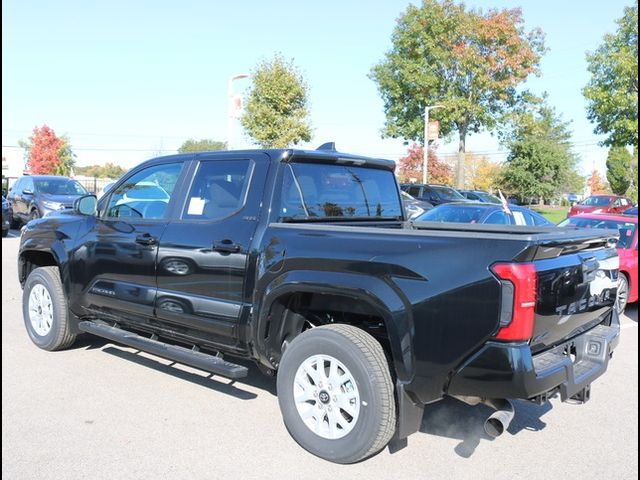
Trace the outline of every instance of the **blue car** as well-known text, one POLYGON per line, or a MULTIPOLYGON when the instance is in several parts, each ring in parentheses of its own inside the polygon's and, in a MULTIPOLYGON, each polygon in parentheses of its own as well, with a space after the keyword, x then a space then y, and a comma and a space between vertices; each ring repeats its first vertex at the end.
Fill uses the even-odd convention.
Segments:
POLYGON ((637 205, 633 207, 628 209, 623 212, 624 215, 638 216, 638 209, 637 205))
POLYGON ((554 227, 555 225, 541 215, 534 211, 524 207, 509 205, 509 213, 500 205, 485 203, 477 203, 450 203, 440 205, 416 218, 415 221, 434 222, 466 223, 477 224, 512 225, 554 227))

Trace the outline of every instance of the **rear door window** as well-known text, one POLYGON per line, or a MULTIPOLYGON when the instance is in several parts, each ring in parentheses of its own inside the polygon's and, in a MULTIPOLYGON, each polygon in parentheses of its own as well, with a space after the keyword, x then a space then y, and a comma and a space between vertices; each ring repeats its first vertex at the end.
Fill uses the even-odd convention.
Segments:
POLYGON ((253 164, 252 160, 244 159, 237 160, 211 161, 201 162, 190 189, 182 215, 182 219, 209 220, 219 220, 230 216, 242 209, 245 203, 253 164))

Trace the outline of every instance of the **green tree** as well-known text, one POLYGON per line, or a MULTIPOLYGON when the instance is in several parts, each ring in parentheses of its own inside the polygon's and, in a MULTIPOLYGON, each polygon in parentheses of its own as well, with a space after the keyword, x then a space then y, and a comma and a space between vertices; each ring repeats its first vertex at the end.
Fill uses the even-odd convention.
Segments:
POLYGON ((308 117, 308 87, 302 75, 295 66, 292 60, 286 60, 280 55, 275 55, 272 59, 261 61, 252 73, 252 83, 245 100, 246 105, 244 113, 241 118, 241 122, 247 134, 259 145, 264 148, 285 148, 311 139, 311 129, 308 117))
POLYGON ((75 174, 91 177, 116 179, 125 174, 127 170, 120 166, 109 162, 103 165, 96 165, 77 167, 75 169, 75 174))
POLYGON ((624 195, 628 190, 631 185, 631 177, 633 173, 632 168, 632 163, 633 155, 624 147, 612 147, 609 152, 606 164, 607 168, 607 179, 613 193, 619 195, 624 195))
POLYGON ((392 47, 383 60, 371 70, 370 76, 375 82, 383 99, 386 118, 383 136, 408 139, 424 143, 424 107, 437 104, 444 107, 434 111, 432 119, 440 121, 442 134, 447 136, 457 131, 459 139, 459 149, 456 182, 459 187, 464 180, 464 161, 467 136, 485 129, 493 129, 503 121, 505 115, 517 104, 520 97, 517 88, 532 74, 537 73, 540 59, 545 50, 543 33, 538 28, 527 33, 520 9, 502 10, 470 10, 452 0, 423 0, 421 6, 410 5, 397 21, 392 37, 392 47))
POLYGON ((501 176, 500 184, 507 191, 514 193, 525 199, 537 198, 542 204, 545 199, 551 199, 562 193, 582 190, 583 180, 576 171, 577 157, 571 150, 569 124, 563 121, 544 100, 516 117, 513 127, 511 138, 507 143, 510 149, 508 160, 501 176))
POLYGON ((603 145, 616 146, 638 145, 638 4, 636 0, 635 5, 625 8, 624 16, 617 21, 618 29, 616 33, 605 35, 603 42, 596 51, 587 55, 588 69, 592 76, 590 81, 583 92, 588 101, 588 118, 596 124, 595 133, 608 135, 603 145))
POLYGON ((207 151, 217 151, 226 149, 226 143, 209 139, 203 139, 199 140, 191 139, 187 139, 178 149, 178 153, 198 152, 207 151))
POLYGON ((638 201, 638 179, 639 181, 638 172, 638 148, 636 147, 632 158, 631 171, 631 184, 627 192, 627 196, 633 200, 636 204, 638 201))

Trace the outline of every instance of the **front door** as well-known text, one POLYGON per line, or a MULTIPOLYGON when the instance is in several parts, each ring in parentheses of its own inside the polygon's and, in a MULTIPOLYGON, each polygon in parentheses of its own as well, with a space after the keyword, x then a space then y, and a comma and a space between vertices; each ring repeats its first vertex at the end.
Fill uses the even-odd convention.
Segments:
POLYGON ((170 324, 179 330, 196 335, 216 344, 234 345, 238 336, 238 322, 246 306, 244 288, 250 245, 257 225, 262 195, 269 163, 266 154, 218 154, 199 154, 192 168, 194 174, 190 185, 184 187, 187 193, 176 213, 177 218, 168 225, 162 236, 158 253, 156 314, 159 321, 170 324))
POLYGON ((137 316, 146 319, 153 317, 156 292, 156 261, 159 241, 167 225, 175 200, 172 195, 181 176, 183 162, 167 162, 147 167, 137 171, 119 182, 100 205, 101 210, 85 237, 78 243, 82 246, 74 252, 74 276, 85 289, 79 296, 80 308, 86 312, 105 318, 123 317, 129 318, 137 316))

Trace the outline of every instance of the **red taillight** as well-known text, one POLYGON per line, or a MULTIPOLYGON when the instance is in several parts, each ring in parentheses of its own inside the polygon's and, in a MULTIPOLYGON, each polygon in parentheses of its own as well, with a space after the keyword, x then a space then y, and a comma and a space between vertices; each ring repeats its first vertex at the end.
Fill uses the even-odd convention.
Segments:
POLYGON ((537 274, 534 264, 530 263, 510 263, 492 265, 492 270, 503 283, 503 314, 507 313, 507 318, 501 318, 501 327, 496 335, 497 339, 512 341, 521 341, 531 339, 533 332, 535 320, 535 311, 537 296, 537 274))

